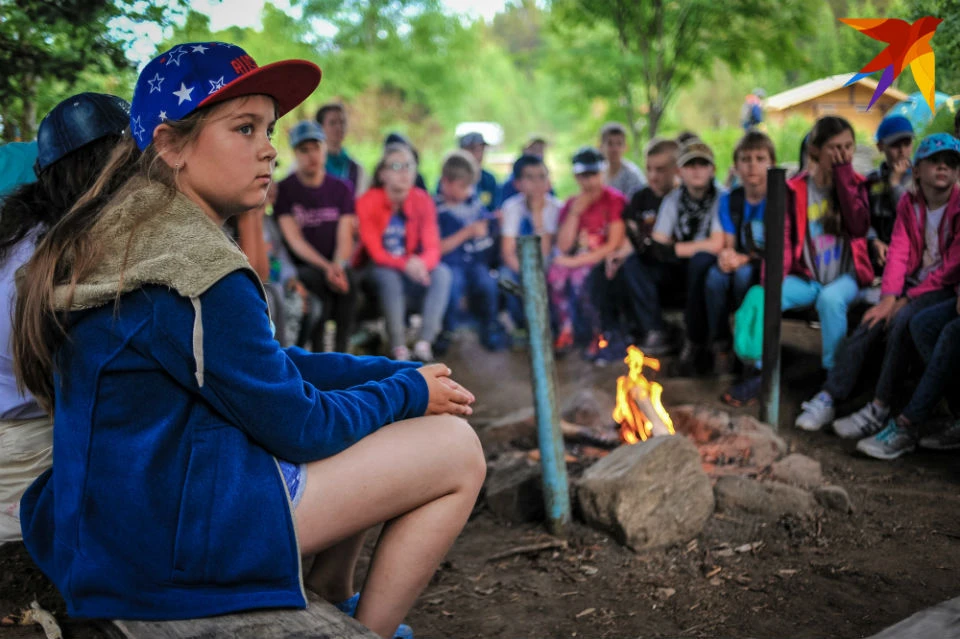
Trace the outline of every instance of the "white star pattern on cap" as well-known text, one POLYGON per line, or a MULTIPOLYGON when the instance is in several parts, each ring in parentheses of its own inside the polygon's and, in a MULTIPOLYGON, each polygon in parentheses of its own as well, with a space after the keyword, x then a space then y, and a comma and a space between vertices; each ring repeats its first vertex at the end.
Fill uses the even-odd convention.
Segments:
POLYGON ((168 119, 167 115, 165 110, 161 110, 158 116, 161 122, 162 122, 168 119))
POLYGON ((216 80, 209 80, 211 87, 208 95, 211 95, 224 87, 224 76, 222 76, 216 80))
POLYGON ((146 130, 141 126, 141 117, 137 117, 132 119, 132 124, 131 131, 137 138, 137 139, 142 141, 142 137, 146 130))
POLYGON ((170 51, 168 60, 165 64, 169 66, 172 63, 176 64, 179 68, 180 58, 189 52, 181 46, 178 46, 175 50, 170 51))
POLYGON ((153 79, 148 79, 148 83, 150 87, 150 93, 157 92, 161 92, 161 85, 165 78, 160 76, 157 72, 153 79))
POLYGON ((206 47, 202 44, 197 44, 199 45, 193 45, 192 48, 192 52, 197 53, 204 54, 208 47, 206 47))
POLYGON ((178 106, 185 101, 192 101, 191 95, 194 87, 187 88, 182 81, 180 90, 172 92, 174 96, 175 94, 179 99, 178 106))

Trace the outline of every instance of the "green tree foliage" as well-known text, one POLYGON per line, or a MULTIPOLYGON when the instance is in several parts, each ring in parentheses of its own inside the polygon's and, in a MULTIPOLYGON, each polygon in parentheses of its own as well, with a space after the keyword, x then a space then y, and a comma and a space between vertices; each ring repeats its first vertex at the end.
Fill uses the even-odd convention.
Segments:
POLYGON ((663 117, 681 89, 712 69, 716 62, 723 61, 735 71, 743 70, 750 61, 761 59, 769 66, 786 68, 802 60, 795 43, 812 30, 812 22, 807 3, 797 0, 733 0, 723 3, 707 0, 655 0, 648 2, 629 0, 555 0, 553 7, 554 25, 570 47, 568 80, 582 82, 592 95, 611 98, 639 138, 639 115, 645 114, 647 136, 655 135, 663 117), (602 48, 607 53, 600 65, 596 56, 602 48))
POLYGON ((0 91, 0 115, 2 119, 4 139, 11 140, 18 135, 24 139, 33 138, 39 114, 45 113, 69 92, 85 77, 95 86, 111 86, 110 78, 131 66, 124 52, 127 44, 133 36, 132 26, 143 22, 161 23, 167 13, 177 11, 179 0, 164 3, 142 0, 5 0, 0 3, 0 91), (90 75, 91 71, 102 77, 95 81, 90 75))

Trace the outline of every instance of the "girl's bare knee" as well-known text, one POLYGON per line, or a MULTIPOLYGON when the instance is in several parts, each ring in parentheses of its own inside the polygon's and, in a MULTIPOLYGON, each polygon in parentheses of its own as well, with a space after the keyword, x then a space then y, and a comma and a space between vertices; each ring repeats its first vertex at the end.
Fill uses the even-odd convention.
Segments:
POLYGON ((470 424, 462 418, 454 416, 442 416, 443 423, 442 428, 448 440, 448 446, 445 453, 455 457, 454 462, 465 489, 478 491, 485 478, 486 470, 486 462, 481 443, 476 432, 470 424))

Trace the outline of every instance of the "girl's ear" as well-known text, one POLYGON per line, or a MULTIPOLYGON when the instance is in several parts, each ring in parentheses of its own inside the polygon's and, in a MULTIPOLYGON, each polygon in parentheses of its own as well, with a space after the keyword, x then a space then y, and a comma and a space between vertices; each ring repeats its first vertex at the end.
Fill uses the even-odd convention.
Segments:
POLYGON ((154 129, 153 138, 153 143, 157 150, 158 157, 171 169, 177 169, 182 167, 182 159, 181 157, 182 149, 176 142, 176 135, 173 129, 167 124, 161 123, 154 129))

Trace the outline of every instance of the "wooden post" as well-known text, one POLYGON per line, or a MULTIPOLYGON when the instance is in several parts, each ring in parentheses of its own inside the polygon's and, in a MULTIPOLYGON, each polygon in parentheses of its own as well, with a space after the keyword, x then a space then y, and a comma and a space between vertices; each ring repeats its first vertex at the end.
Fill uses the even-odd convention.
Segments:
POLYGON ((541 455, 544 499, 548 530, 556 536, 563 536, 565 527, 570 523, 571 513, 564 447, 557 401, 557 383, 550 326, 548 297, 542 257, 540 236, 518 237, 524 308, 528 327, 530 356, 539 447, 541 455))
POLYGON ((761 420, 770 424, 776 431, 779 427, 781 361, 781 299, 783 276, 784 229, 786 210, 786 170, 782 168, 769 168, 767 178, 767 194, 764 220, 765 232, 765 261, 763 343, 760 411, 761 420))

